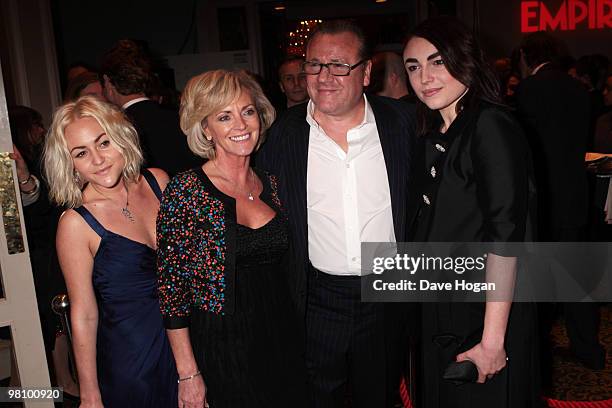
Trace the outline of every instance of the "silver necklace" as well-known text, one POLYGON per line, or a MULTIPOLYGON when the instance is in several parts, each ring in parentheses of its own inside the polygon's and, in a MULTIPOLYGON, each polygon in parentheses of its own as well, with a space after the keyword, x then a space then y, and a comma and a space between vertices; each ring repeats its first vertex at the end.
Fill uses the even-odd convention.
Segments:
MULTIPOLYGON (((253 194, 256 189, 256 185, 254 172, 253 172, 252 168, 249 168, 250 174, 251 175, 252 189, 247 193, 247 197, 249 201, 254 201, 254 197, 253 194)), ((235 186, 235 183, 216 165, 216 161, 212 159, 212 162, 214 166, 223 176, 226 180, 231 181, 235 186)), ((236 194, 236 190, 234 186, 233 190, 234 194, 236 194)))
MULTIPOLYGON (((135 222, 135 219, 133 215, 129 209, 129 190, 124 180, 124 186, 126 190, 126 199, 125 206, 121 207, 121 212, 124 217, 129 221, 133 223, 135 222)), ((97 189, 92 185, 93 188, 100 194, 108 200, 114 203, 114 201, 97 189)))
POLYGON ((126 194, 127 192, 125 206, 121 208, 122 214, 128 220, 134 224, 135 220, 130 210, 129 209, 129 200, 128 202, 129 196, 129 191, 126 185, 126 194))

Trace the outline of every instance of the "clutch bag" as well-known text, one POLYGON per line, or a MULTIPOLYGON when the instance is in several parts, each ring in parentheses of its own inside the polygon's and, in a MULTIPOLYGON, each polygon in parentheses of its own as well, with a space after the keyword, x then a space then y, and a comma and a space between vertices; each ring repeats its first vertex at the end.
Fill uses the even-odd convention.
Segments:
POLYGON ((461 385, 467 383, 475 383, 478 379, 478 370, 476 366, 473 362, 468 360, 465 360, 461 362, 451 362, 445 369, 443 373, 443 379, 450 381, 456 385, 461 385))

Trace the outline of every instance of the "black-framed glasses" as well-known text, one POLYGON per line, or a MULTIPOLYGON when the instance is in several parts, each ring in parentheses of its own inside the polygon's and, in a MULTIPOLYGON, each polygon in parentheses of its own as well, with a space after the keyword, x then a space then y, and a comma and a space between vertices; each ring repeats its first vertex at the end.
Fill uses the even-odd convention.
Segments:
POLYGON ((346 76, 350 75, 351 71, 359 66, 369 59, 363 59, 358 62, 352 65, 343 63, 322 63, 314 61, 305 61, 302 65, 302 70, 305 74, 310 75, 316 75, 320 73, 323 67, 328 68, 330 74, 336 76, 346 76))

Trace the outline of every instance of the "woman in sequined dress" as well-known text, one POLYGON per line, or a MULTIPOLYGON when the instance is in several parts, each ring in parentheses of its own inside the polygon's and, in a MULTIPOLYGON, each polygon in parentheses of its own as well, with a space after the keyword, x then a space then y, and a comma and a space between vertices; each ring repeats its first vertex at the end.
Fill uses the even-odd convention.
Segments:
POLYGON ((263 135, 274 119, 274 111, 258 84, 247 74, 219 70, 205 73, 191 79, 185 88, 181 103, 181 126, 194 153, 209 160, 204 165, 174 177, 166 189, 158 218, 158 264, 161 307, 179 373, 179 401, 187 408, 209 405, 214 408, 249 407, 305 407, 305 372, 301 348, 300 327, 288 294, 283 260, 288 250, 288 234, 284 212, 277 196, 275 177, 250 167, 250 157, 263 141, 263 135))

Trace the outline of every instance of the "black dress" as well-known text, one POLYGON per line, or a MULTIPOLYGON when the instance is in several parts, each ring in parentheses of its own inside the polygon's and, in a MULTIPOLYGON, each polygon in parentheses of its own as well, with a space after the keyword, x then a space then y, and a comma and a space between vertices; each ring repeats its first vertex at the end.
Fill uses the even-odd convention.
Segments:
MULTIPOLYGON (((155 250, 145 244, 115 233, 102 226, 86 207, 82 206, 74 209, 101 238, 100 244, 94 258, 92 280, 98 306, 99 317, 96 344, 98 380, 104 406, 112 408, 136 408, 145 407, 156 408, 176 407, 178 394, 177 383, 178 376, 172 352, 160 314, 155 265, 156 259, 155 250)), ((161 199, 161 191, 154 176, 147 169, 143 169, 142 174, 158 199, 161 199)))
MULTIPOLYGON (((501 242, 524 241, 527 233, 528 216, 533 192, 530 188, 531 167, 529 152, 521 129, 508 113, 496 107, 484 103, 476 108, 462 111, 444 134, 433 132, 425 138, 425 169, 419 214, 415 228, 416 241, 443 242, 501 242)), ((527 408, 539 406, 537 379, 539 375, 536 347, 536 326, 534 304, 514 303, 510 315, 504 348, 509 358, 507 366, 500 373, 484 384, 466 384, 457 386, 442 379, 442 371, 457 354, 454 348, 445 348, 434 341, 435 336, 451 334, 462 340, 481 335, 484 317, 485 303, 427 303, 423 305, 422 326, 422 352, 424 372, 421 397, 423 408, 527 408)))
POLYGON ((296 313, 290 299, 285 277, 286 269, 282 261, 288 248, 288 239, 286 222, 281 214, 277 214, 271 221, 256 230, 237 224, 235 303, 234 313, 224 315, 195 310, 191 317, 191 333, 197 333, 191 339, 198 364, 201 369, 207 388, 207 400, 213 408, 234 408, 306 407, 306 381, 302 354, 297 352, 300 348, 296 313))

